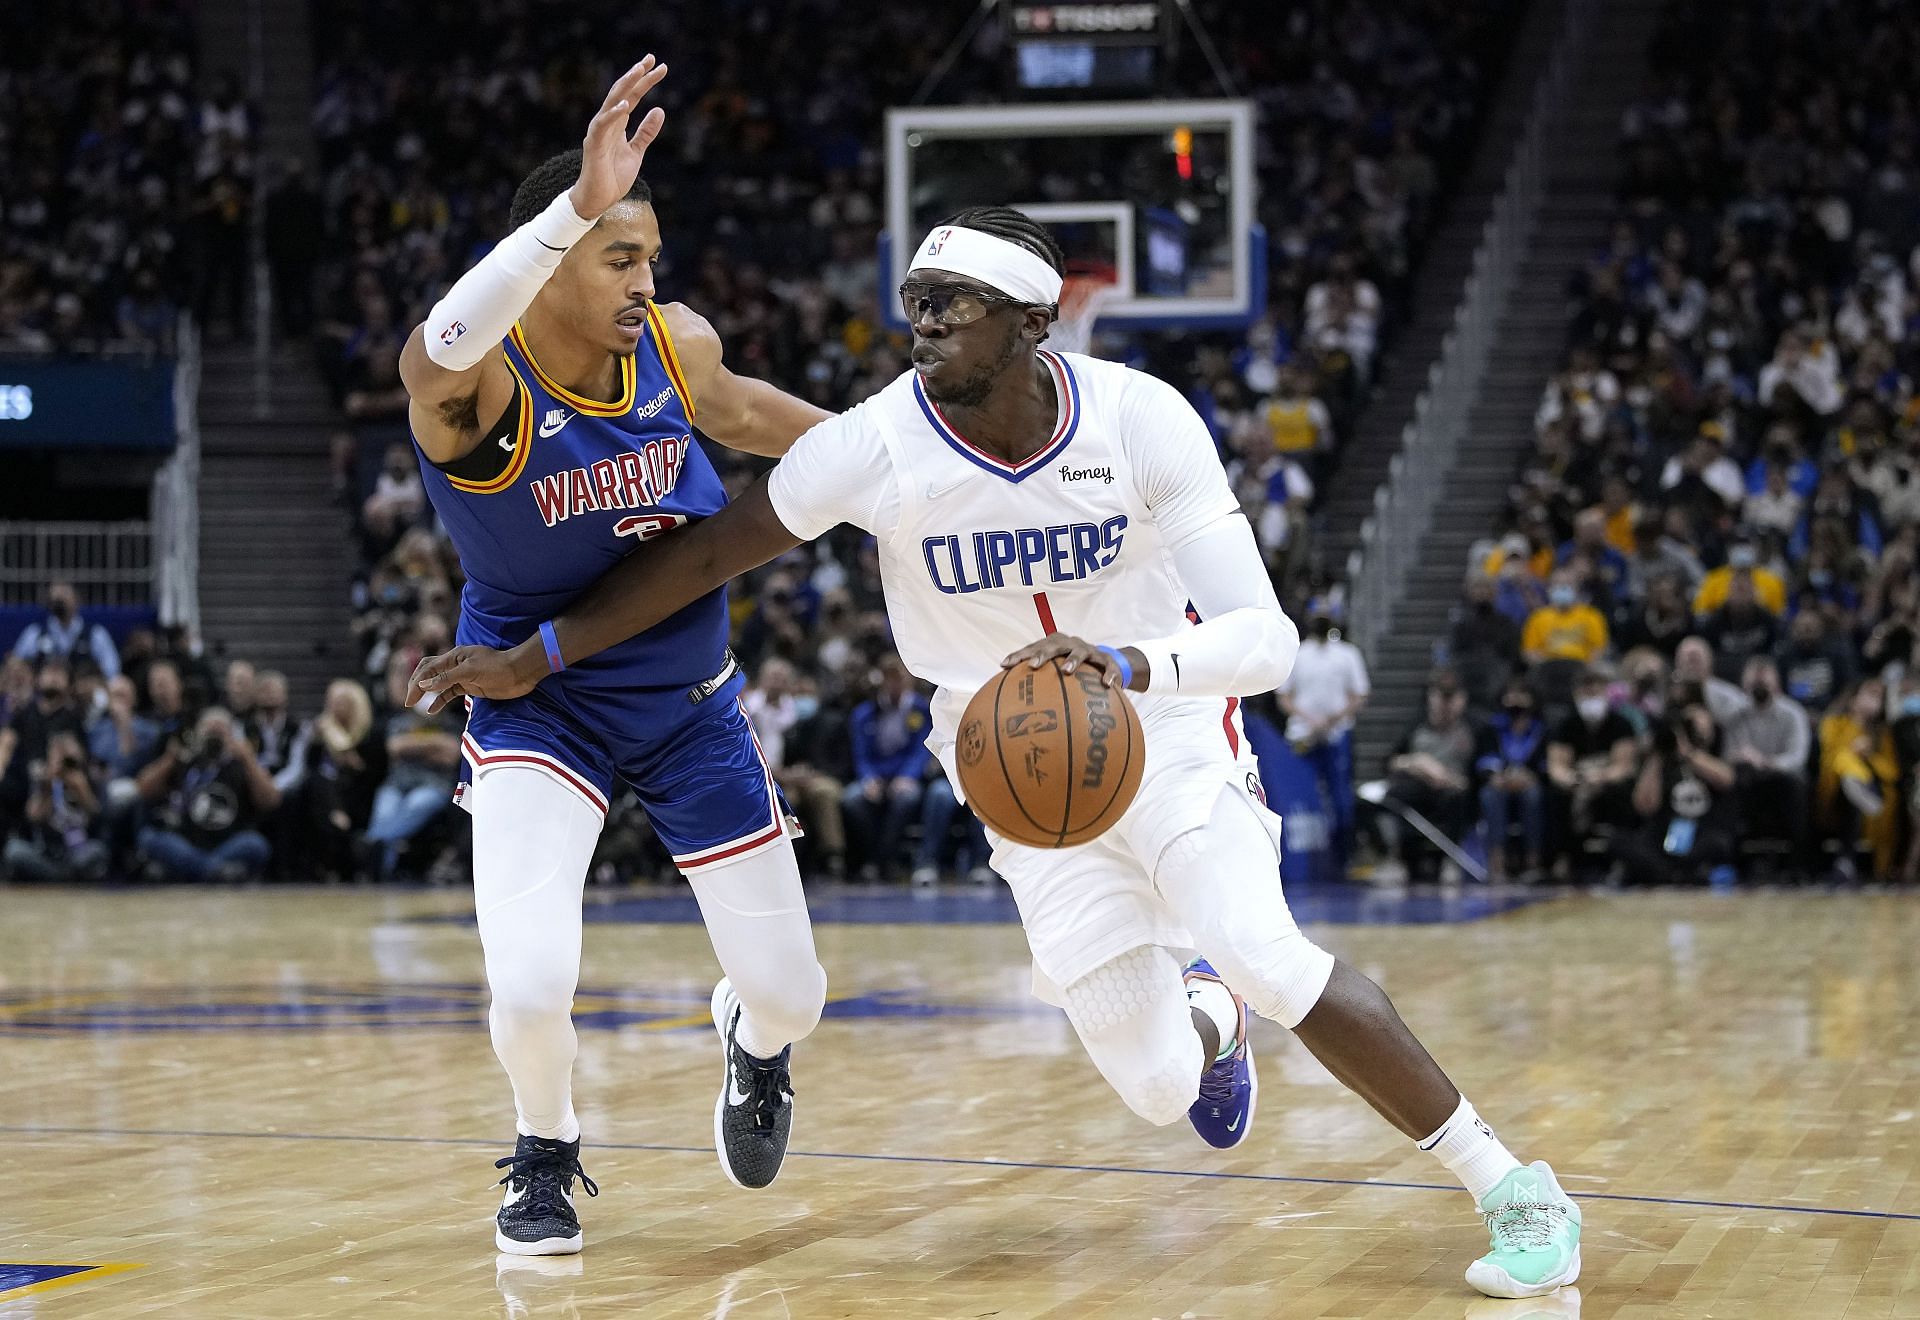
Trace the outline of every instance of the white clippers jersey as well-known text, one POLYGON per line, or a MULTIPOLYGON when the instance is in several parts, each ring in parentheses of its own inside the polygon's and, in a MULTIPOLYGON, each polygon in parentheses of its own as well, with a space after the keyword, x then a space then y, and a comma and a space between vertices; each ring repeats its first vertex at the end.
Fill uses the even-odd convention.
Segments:
MULTIPOLYGON (((967 700, 998 671, 1003 657, 1055 630, 1113 646, 1173 635, 1188 625, 1188 592, 1177 579, 1169 550, 1239 511, 1204 423, 1176 390, 1153 377, 1100 359, 1041 351, 1055 378, 1061 413, 1051 441, 1025 463, 1012 467, 975 448, 944 419, 910 370, 862 404, 811 429, 782 460, 769 478, 773 507, 787 529, 809 540, 846 521, 875 535, 894 641, 908 670, 940 689, 933 703, 935 750, 950 743, 967 700)), ((1144 716, 1156 705, 1197 699, 1136 696, 1144 716)))

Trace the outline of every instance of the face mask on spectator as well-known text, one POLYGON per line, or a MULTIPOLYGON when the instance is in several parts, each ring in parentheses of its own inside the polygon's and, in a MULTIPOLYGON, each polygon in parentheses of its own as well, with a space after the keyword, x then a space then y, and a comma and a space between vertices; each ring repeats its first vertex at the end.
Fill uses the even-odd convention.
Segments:
POLYGON ((1753 568, 1758 560, 1755 550, 1749 546, 1736 546, 1729 553, 1729 565, 1736 570, 1753 568))
POLYGON ((819 696, 808 694, 803 694, 793 697, 793 708, 796 718, 800 720, 806 720, 817 714, 820 704, 819 696))
POLYGON ((1817 589, 1825 589, 1832 585, 1833 577, 1831 572, 1817 569, 1809 574, 1809 583, 1817 589))
POLYGON ((1576 703, 1577 711, 1588 724, 1598 724, 1607 713, 1608 703, 1604 696, 1581 697, 1576 703))
POLYGON ((1577 599, 1577 594, 1574 588, 1562 585, 1553 587, 1549 593, 1549 598, 1554 607, 1567 608, 1573 606, 1577 599))
POLYGON ((1748 686, 1747 691, 1750 698, 1758 705, 1766 705, 1772 700, 1773 694, 1772 690, 1765 682, 1759 682, 1748 686))
POLYGON ((1902 698, 1900 712, 1903 717, 1920 716, 1920 693, 1911 693, 1902 698))

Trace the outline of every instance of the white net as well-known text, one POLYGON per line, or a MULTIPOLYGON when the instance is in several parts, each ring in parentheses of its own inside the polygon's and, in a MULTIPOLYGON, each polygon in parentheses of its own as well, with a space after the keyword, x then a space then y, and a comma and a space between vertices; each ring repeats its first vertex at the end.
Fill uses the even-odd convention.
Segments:
POLYGON ((1060 299, 1058 317, 1050 331, 1046 346, 1057 351, 1084 354, 1089 353, 1095 325, 1102 307, 1117 290, 1109 274, 1069 274, 1065 279, 1060 299))

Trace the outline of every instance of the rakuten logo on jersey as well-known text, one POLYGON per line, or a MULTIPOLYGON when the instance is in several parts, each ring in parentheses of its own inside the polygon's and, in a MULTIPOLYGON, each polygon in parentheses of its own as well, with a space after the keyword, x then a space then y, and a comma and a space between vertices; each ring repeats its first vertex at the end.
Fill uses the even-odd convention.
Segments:
POLYGON ((1039 528, 982 531, 924 538, 923 555, 933 585, 944 594, 967 594, 990 589, 1065 583, 1084 579, 1111 565, 1119 555, 1128 519, 1123 514, 1097 524, 1085 522, 1039 528))

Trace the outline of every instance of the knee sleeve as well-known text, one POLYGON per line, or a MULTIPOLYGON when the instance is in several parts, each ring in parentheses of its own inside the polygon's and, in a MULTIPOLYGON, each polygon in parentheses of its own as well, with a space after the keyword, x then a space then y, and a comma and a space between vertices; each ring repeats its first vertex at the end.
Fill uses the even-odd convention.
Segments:
POLYGON ((475 912, 486 960, 488 982, 497 1011, 517 1016, 567 1013, 579 975, 583 884, 601 824, 599 814, 540 770, 505 766, 486 772, 473 786, 475 912))
POLYGON ((600 814, 543 771, 509 765, 484 772, 472 786, 475 907, 492 998, 489 1020, 494 1050, 512 1081, 520 1132, 566 1140, 579 1132, 571 1102, 570 1073, 577 1046, 570 1011, 579 973, 584 879, 601 826, 600 814))
POLYGON ((816 955, 803 887, 791 842, 784 841, 760 851, 701 871, 691 880, 716 956, 741 1002, 743 1017, 740 1038, 742 1045, 758 1057, 770 1057, 785 1045, 806 1037, 818 1023, 825 1003, 826 979, 816 955))
POLYGON ((1277 844, 1249 802, 1231 787, 1223 789, 1207 825, 1177 837, 1162 853, 1154 877, 1164 897, 1187 924, 1203 953, 1254 1012, 1291 1029, 1307 1016, 1322 995, 1333 968, 1335 958, 1300 931, 1287 906, 1279 878, 1277 844))
POLYGON ((1123 953, 1063 989, 1068 1015, 1096 1067, 1131 1110, 1153 1124, 1165 1126, 1182 1118, 1197 1097, 1199 1076, 1204 1066, 1203 1051, 1188 1008, 1179 964, 1164 948, 1143 945, 1123 953))

